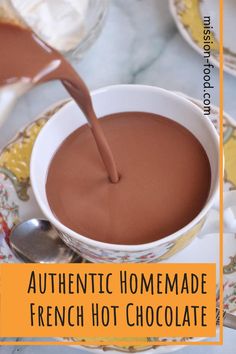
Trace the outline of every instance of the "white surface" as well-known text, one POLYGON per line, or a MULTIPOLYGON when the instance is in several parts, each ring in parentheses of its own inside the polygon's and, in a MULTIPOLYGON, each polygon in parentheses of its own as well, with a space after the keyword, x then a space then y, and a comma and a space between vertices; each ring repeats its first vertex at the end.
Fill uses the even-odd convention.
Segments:
MULTIPOLYGON (((177 91, 182 91, 191 96, 202 99, 202 67, 203 63, 201 58, 182 38, 178 32, 169 12, 167 0, 112 0, 110 11, 105 27, 99 39, 76 67, 91 89, 97 88, 111 84, 126 83, 138 83, 158 86, 177 91)), ((0 146, 6 143, 17 131, 37 114, 52 103, 67 96, 61 85, 54 82, 35 89, 20 101, 14 112, 1 129, 0 146)), ((224 346, 206 346, 187 347, 177 352, 181 354, 235 354, 235 347, 236 331, 224 329, 224 346)), ((11 354, 15 353, 30 354, 58 354, 74 354, 76 349, 63 347, 17 347, 0 347, 0 354, 11 354)), ((225 73, 225 110, 236 118, 236 78, 225 73)), ((212 84, 216 86, 212 93, 212 103, 218 105, 218 83, 219 75, 216 68, 212 73, 212 84)), ((235 34, 236 22, 231 26, 231 32, 235 34)))
POLYGON ((10 0, 13 6, 24 20, 37 34, 49 44, 59 50, 64 51, 71 50, 77 46, 83 34, 84 26, 84 21, 88 5, 88 0, 10 0))
MULTIPOLYGON (((209 158, 213 178, 212 179, 209 198, 205 206, 195 219, 183 228, 171 235, 160 240, 145 244, 139 245, 117 245, 98 242, 83 236, 71 230, 62 224, 53 214, 48 204, 45 187, 49 165, 51 160, 61 143, 76 129, 85 123, 86 121, 81 111, 74 102, 70 102, 63 106, 50 120, 42 129, 33 148, 30 167, 31 173, 31 181, 35 196, 41 209, 44 213, 47 219, 56 226, 59 230, 73 238, 75 251, 80 250, 82 257, 83 253, 82 244, 102 249, 106 251, 106 257, 109 251, 114 258, 119 262, 119 253, 112 254, 112 251, 119 251, 130 252, 140 251, 153 252, 157 255, 160 246, 176 239, 180 236, 187 232, 198 223, 207 213, 214 203, 218 190, 218 136, 216 130, 211 121, 204 117, 201 110, 191 102, 182 97, 163 89, 141 85, 114 85, 95 91, 92 95, 94 108, 99 117, 114 113, 125 111, 141 111, 160 114, 168 117, 184 126, 194 134, 205 148, 209 158)), ((88 257, 85 252, 84 257, 92 261, 96 262, 97 258, 88 257)), ((99 258, 100 263, 105 261, 99 258)), ((123 253, 120 256, 122 262, 123 253)), ((135 252, 132 257, 135 258, 135 252)), ((93 252, 97 252, 92 248, 93 252)))

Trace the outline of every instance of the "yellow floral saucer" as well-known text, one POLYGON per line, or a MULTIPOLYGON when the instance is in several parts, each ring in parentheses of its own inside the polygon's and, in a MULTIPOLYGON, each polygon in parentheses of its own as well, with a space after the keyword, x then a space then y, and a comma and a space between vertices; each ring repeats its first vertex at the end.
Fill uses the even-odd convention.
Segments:
MULTIPOLYGON (((0 263, 20 262, 14 256, 8 246, 8 240, 11 229, 17 222, 33 217, 40 217, 41 215, 39 208, 36 203, 30 186, 29 171, 29 165, 32 148, 35 140, 40 130, 50 117, 64 105, 69 100, 65 100, 57 104, 39 117, 33 122, 21 131, 0 153, 0 263)), ((109 345, 107 338, 99 338, 103 343, 99 346, 92 346, 88 338, 81 339, 78 332, 78 338, 65 338, 60 340, 73 341, 84 341, 83 347, 98 353, 109 350, 120 352, 126 352, 130 353, 148 351, 158 354, 176 350, 182 347, 174 345, 174 341, 191 341, 202 340, 199 338, 173 338, 173 346, 156 346, 151 343, 155 341, 167 341, 171 338, 161 338, 157 337, 143 338, 139 338, 140 341, 147 341, 148 345, 144 346, 132 345, 133 338, 120 338, 121 341, 127 341, 127 346, 109 345)), ((227 235, 225 247, 226 251, 224 258, 224 285, 225 289, 224 298, 224 306, 230 312, 236 311, 236 250, 235 235, 227 235)), ((226 169, 225 178, 225 190, 236 189, 236 124, 231 117, 226 114, 224 116, 224 131, 225 165, 226 169)), ((203 257, 203 253, 202 249, 208 250, 212 253, 206 253, 203 261, 211 259, 212 263, 216 259, 217 247, 213 243, 217 243, 217 235, 209 235, 204 238, 205 246, 197 238, 186 248, 180 252, 185 252, 189 254, 188 262, 196 262, 195 257, 203 257)), ((210 119, 218 130, 218 125, 219 111, 217 107, 212 106, 210 119)), ((190 97, 185 96, 195 104, 202 108, 202 103, 190 97)), ((167 261, 169 262, 178 262, 178 258, 182 254, 178 254, 167 261)))
MULTIPOLYGON (((198 52, 203 56, 204 49, 204 45, 208 45, 210 42, 211 54, 209 60, 214 66, 219 67, 219 2, 216 0, 169 0, 170 8, 172 15, 181 34, 186 41, 198 52), (209 27, 209 33, 205 32, 206 35, 204 40, 204 30, 206 31, 209 27)), ((234 35, 236 28, 235 24, 236 8, 236 4, 234 0, 224 1, 224 11, 226 20, 224 27, 224 70, 232 75, 236 76, 236 47, 234 35)))

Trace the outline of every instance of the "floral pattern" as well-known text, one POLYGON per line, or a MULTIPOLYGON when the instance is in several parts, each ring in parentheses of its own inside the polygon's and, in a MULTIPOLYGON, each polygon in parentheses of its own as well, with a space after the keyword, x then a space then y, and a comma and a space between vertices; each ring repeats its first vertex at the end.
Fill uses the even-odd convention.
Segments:
MULTIPOLYGON (((11 229, 18 221, 18 207, 14 200, 10 198, 8 190, 5 188, 4 184, 0 183, 0 262, 9 262, 13 261, 13 256, 8 247, 9 236, 11 229)), ((0 175, 0 179, 4 177, 3 175, 0 175)))
POLYGON ((111 250, 103 248, 99 248, 79 241, 71 237, 67 234, 60 232, 60 235, 64 242, 77 253, 81 253, 86 259, 92 262, 107 263, 107 262, 120 263, 124 262, 127 263, 144 263, 159 262, 169 258, 181 250, 189 244, 195 237, 202 227, 206 219, 204 218, 190 230, 173 241, 168 241, 160 245, 150 248, 150 250, 132 251, 127 252, 123 251, 115 250, 111 250))
POLYGON ((58 111, 68 100, 62 102, 52 109, 46 112, 44 115, 28 126, 13 139, 2 151, 0 155, 0 173, 4 174, 8 178, 9 178, 14 186, 19 199, 25 201, 29 200, 28 190, 30 186, 29 171, 29 167, 31 154, 34 142, 41 129, 50 117, 58 111))
MULTIPOLYGON (((45 114, 35 122, 30 125, 11 142, 0 154, 0 263, 17 261, 13 255, 8 245, 8 239, 11 228, 21 219, 21 211, 31 206, 32 200, 30 189, 28 164, 34 140, 41 128, 45 123, 66 101, 45 114), (17 170, 17 162, 23 161, 22 170, 17 170)), ((230 117, 225 114, 224 132, 225 142, 225 161, 226 173, 225 188, 228 189, 236 188, 236 165, 235 161, 236 151, 235 139, 236 133, 236 126, 230 117)), ((231 312, 236 310, 236 254, 232 254, 224 266, 224 305, 225 309, 231 312)), ((89 339, 83 339, 85 346, 89 346, 90 349, 115 350, 121 352, 141 352, 156 348, 157 346, 150 344, 155 341, 167 341, 171 338, 152 338, 143 338, 150 343, 146 346, 133 346, 128 343, 132 342, 132 338, 125 338, 127 341, 127 346, 115 346, 106 344, 106 338, 104 338, 104 344, 98 347, 89 345, 89 339)), ((150 252, 144 253, 140 252, 137 262, 155 262, 158 260, 165 260, 165 256, 170 258, 176 250, 176 246, 175 242, 168 242, 160 247, 157 253, 150 252)), ((88 259, 94 260, 94 257, 102 257, 107 258, 109 255, 105 250, 99 255, 91 248, 83 250, 88 259)), ((218 109, 213 106, 211 119, 217 129, 218 127, 218 109)), ((183 235, 181 241, 184 248, 194 235, 194 231, 191 235, 183 235)), ((126 262, 132 261, 132 255, 123 253, 122 260, 126 262)), ((62 235, 64 241, 74 248, 73 240, 69 239, 67 235, 62 235)), ((194 338, 173 338, 173 342, 177 340, 186 341, 194 340, 194 338)), ((201 107, 201 102, 187 97, 196 104, 201 107)), ((81 338, 66 338, 66 340, 76 341, 81 340, 81 338)), ((198 225, 197 233, 202 225, 198 225)), ((217 293, 217 301, 219 298, 219 290, 217 293)), ((110 258, 110 262, 116 259, 110 258)), ((97 259, 101 262, 101 258, 97 259)))
MULTIPOLYGON (((204 44, 202 35, 204 28, 201 9, 201 0, 170 0, 171 6, 173 10, 173 16, 180 30, 183 35, 191 45, 197 48, 202 52, 202 49, 204 44)), ((236 53, 232 51, 228 48, 224 47, 224 66, 227 71, 236 76, 236 53)), ((211 31, 210 35, 211 47, 211 56, 214 60, 214 64, 219 66, 219 43, 216 37, 214 32, 211 31)))

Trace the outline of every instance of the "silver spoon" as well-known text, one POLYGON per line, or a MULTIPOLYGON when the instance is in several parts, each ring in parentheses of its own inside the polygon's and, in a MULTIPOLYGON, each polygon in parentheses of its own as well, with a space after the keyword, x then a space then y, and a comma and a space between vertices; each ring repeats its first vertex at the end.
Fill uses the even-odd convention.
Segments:
POLYGON ((80 262, 81 258, 62 241, 58 234, 58 232, 54 226, 47 220, 34 218, 20 223, 13 228, 10 235, 9 242, 11 248, 15 255, 23 261, 29 263, 71 263, 80 262))
MULTIPOLYGON (((223 326, 226 327, 236 330, 236 315, 235 315, 228 313, 224 310, 223 311, 223 326)), ((220 310, 217 306, 216 311, 216 324, 219 325, 220 323, 220 310)))

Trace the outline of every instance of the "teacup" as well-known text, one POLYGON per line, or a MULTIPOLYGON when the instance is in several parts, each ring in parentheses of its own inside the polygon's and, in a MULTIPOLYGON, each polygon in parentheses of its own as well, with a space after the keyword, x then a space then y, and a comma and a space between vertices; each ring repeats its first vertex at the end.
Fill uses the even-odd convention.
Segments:
POLYGON ((117 263, 124 262, 129 263, 136 262, 140 263, 157 262, 167 259, 187 246, 200 231, 205 221, 208 212, 212 207, 218 191, 219 138, 215 128, 209 119, 203 115, 202 110, 186 99, 166 90, 154 87, 134 85, 118 85, 97 90, 92 93, 93 104, 98 117, 124 111, 141 111, 159 114, 167 117, 181 124, 195 135, 204 148, 209 158, 211 169, 211 185, 208 199, 205 205, 198 215, 188 224, 181 229, 174 233, 154 242, 137 245, 125 245, 105 243, 91 239, 75 232, 64 225, 56 218, 49 206, 45 188, 48 169, 53 156, 65 138, 78 128, 87 123, 86 118, 74 101, 69 102, 54 115, 43 128, 37 138, 32 153, 30 170, 32 187, 37 201, 46 218, 57 228, 63 241, 71 248, 87 260, 97 263, 105 263, 112 262, 117 263))

